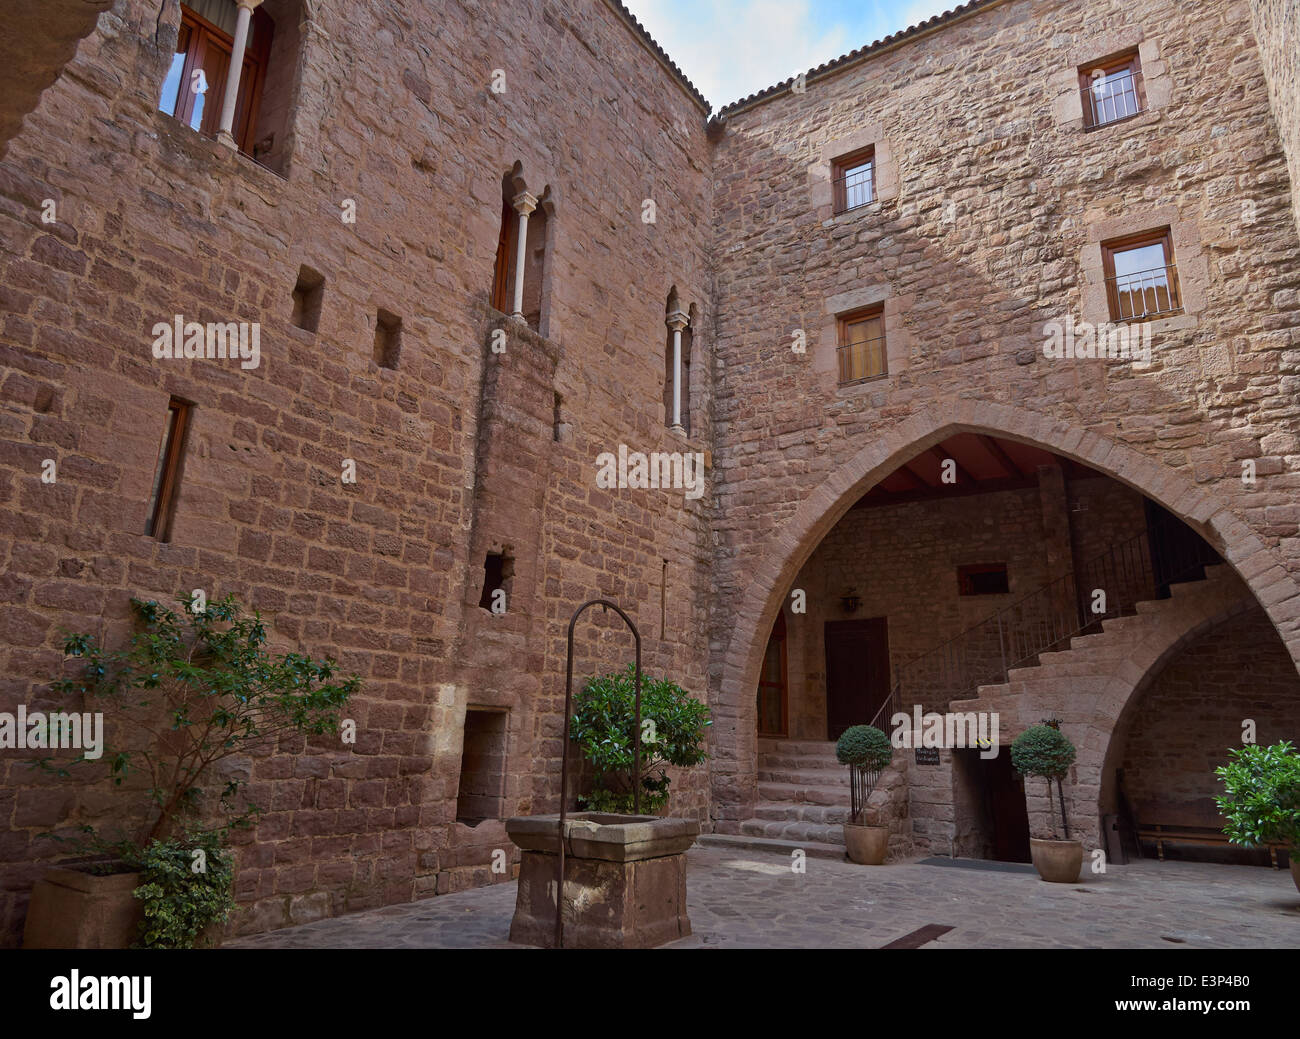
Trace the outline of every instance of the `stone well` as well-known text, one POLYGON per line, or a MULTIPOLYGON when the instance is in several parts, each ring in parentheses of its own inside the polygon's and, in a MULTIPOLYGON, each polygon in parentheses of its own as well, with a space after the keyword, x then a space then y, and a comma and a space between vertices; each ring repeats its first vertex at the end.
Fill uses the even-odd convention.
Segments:
MULTIPOLYGON (((686 902, 686 854, 700 830, 697 820, 583 812, 566 815, 565 826, 564 943, 567 948, 650 948, 691 934, 686 902)), ((553 948, 559 847, 559 814, 510 818, 506 825, 507 834, 523 853, 510 941, 553 948)))

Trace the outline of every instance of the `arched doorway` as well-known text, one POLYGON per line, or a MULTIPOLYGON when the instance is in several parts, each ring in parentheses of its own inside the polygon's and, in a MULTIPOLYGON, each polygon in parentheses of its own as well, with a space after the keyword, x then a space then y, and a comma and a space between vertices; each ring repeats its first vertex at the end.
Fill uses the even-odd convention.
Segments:
MULTIPOLYGON (((755 691, 771 628, 795 581, 824 538, 865 495, 908 462, 957 435, 969 434, 1044 450, 1071 463, 1078 463, 1147 498, 1202 536, 1231 566, 1242 566, 1244 583, 1276 627, 1286 616, 1281 604, 1298 593, 1295 585, 1252 529, 1211 494, 1134 449, 1113 440, 1067 426, 1024 409, 975 401, 956 402, 944 417, 913 416, 863 450, 804 499, 792 516, 768 535, 765 550, 751 553, 755 563, 747 591, 735 607, 730 640, 720 659, 720 681, 715 691, 716 713, 730 722, 715 729, 714 792, 718 830, 733 832, 754 808, 757 726, 755 691)), ((1300 654, 1300 641, 1293 634, 1286 645, 1293 663, 1300 654)), ((1100 785, 1101 759, 1093 767, 1093 805, 1100 785)))

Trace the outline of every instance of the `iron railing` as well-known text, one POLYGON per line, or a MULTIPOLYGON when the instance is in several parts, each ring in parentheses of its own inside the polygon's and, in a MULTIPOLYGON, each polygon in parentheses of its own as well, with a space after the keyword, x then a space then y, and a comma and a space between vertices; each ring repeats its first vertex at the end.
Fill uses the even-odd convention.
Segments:
POLYGON ((1221 560, 1201 538, 1162 543, 1155 552, 1145 531, 1057 578, 927 652, 906 661, 895 670, 890 693, 870 723, 885 730, 890 717, 904 709, 903 704, 929 704, 973 698, 980 686, 1006 683, 1010 670, 1027 665, 1043 653, 1068 647, 1070 639, 1099 629, 1100 621, 1134 613, 1139 602, 1167 597, 1172 582, 1203 579, 1203 568, 1221 560))
POLYGON ((1083 91, 1085 109, 1088 115, 1088 128, 1098 128, 1140 114, 1142 110, 1141 99, 1138 91, 1137 78, 1131 69, 1121 71, 1089 80, 1083 91))
POLYGON ((1145 271, 1116 275, 1106 279, 1115 320, 1136 320, 1181 312, 1182 304, 1178 284, 1176 265, 1171 263, 1145 271))
POLYGON ((874 199, 874 162, 853 169, 845 175, 834 180, 834 208, 836 215, 869 205, 874 199))
POLYGON ((837 348, 838 380, 840 385, 878 377, 886 373, 885 337, 883 333, 879 336, 842 345, 837 348))

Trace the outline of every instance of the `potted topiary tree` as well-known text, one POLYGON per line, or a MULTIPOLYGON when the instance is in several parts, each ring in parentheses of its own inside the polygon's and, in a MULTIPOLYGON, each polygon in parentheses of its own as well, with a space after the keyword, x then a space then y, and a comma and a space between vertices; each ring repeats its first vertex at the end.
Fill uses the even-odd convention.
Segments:
POLYGON ((1227 821, 1224 832, 1232 843, 1253 847, 1277 843, 1285 845, 1289 850, 1290 868, 1296 887, 1300 891, 1300 755, 1289 741, 1283 741, 1267 748, 1254 745, 1229 750, 1230 763, 1215 770, 1225 787, 1225 795, 1216 797, 1218 808, 1227 821))
POLYGON ((889 828, 865 823, 867 802, 880 774, 891 763, 894 749, 884 731, 869 725, 856 725, 844 731, 835 745, 837 761, 850 767, 851 817, 844 825, 845 844, 849 858, 859 864, 879 865, 884 863, 888 852, 889 828))
MULTIPOLYGON (((575 701, 569 733, 596 774, 593 791, 579 799, 585 809, 603 813, 631 813, 633 809, 632 775, 634 734, 634 665, 625 670, 589 679, 575 701)), ((707 729, 711 724, 708 707, 672 681, 643 674, 641 692, 642 714, 641 811, 648 814, 660 812, 668 804, 670 780, 665 767, 691 767, 706 760, 705 742, 707 729)))
POLYGON ((1050 810, 1051 834, 1049 838, 1031 838, 1031 859, 1042 880, 1055 883, 1075 883, 1078 879, 1082 864, 1082 842, 1070 839, 1062 782, 1076 758, 1076 750, 1068 738, 1060 731, 1058 722, 1048 721, 1030 728, 1018 736, 1011 746, 1012 765, 1024 777, 1042 777, 1048 781, 1049 806, 1052 801, 1052 785, 1054 781, 1060 805, 1062 830, 1056 830, 1055 809, 1050 810))
POLYGON ((266 649, 267 633, 258 613, 247 617, 232 596, 208 603, 185 596, 181 613, 152 601, 130 600, 138 625, 124 650, 108 650, 87 633, 67 636, 64 653, 84 663, 79 677, 53 682, 53 690, 103 712, 111 744, 63 763, 47 757, 32 764, 62 778, 89 771, 88 779, 109 781, 124 794, 116 828, 106 831, 81 826, 78 836, 57 835, 85 857, 50 870, 34 887, 24 933, 25 947, 53 948, 184 947, 215 938, 233 906, 233 856, 224 842, 232 829, 250 826, 256 809, 234 804, 247 771, 228 759, 274 748, 283 737, 337 733, 339 710, 360 687, 359 677, 336 681, 333 662, 291 653, 273 657, 266 649))

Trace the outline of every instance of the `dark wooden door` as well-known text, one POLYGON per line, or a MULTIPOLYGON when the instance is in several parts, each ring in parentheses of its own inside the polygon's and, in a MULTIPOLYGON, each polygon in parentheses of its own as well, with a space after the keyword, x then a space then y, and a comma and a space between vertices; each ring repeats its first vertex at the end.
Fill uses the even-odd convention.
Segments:
POLYGON ((828 739, 835 740, 850 726, 870 723, 888 698, 890 673, 886 618, 825 623, 827 714, 828 739))
POLYGON ((1030 835, 1023 780, 1013 768, 1009 748, 1003 747, 996 757, 986 759, 978 756, 978 751, 969 751, 978 761, 985 794, 986 805, 991 831, 992 856, 994 860, 1006 862, 1030 862, 1030 835))

